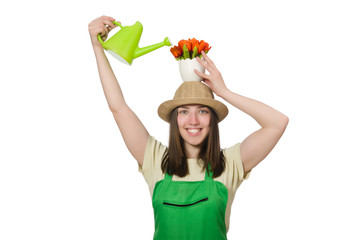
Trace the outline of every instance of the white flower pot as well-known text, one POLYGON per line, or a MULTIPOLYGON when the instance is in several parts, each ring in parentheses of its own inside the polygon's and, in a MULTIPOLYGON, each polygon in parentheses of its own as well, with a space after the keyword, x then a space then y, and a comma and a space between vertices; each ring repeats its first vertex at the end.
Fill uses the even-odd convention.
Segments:
POLYGON ((193 59, 179 60, 179 68, 181 77, 183 81, 200 81, 203 79, 197 75, 194 71, 195 69, 199 71, 200 72, 205 73, 205 68, 198 62, 196 58, 193 59))

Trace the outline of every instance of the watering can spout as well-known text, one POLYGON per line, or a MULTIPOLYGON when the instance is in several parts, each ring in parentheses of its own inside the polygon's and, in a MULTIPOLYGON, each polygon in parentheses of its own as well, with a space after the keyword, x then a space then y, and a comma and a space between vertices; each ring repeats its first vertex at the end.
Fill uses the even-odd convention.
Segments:
POLYGON ((163 42, 158 43, 145 47, 141 48, 137 47, 135 50, 134 54, 134 58, 137 58, 143 55, 155 50, 164 46, 171 46, 171 42, 169 40, 167 36, 163 41, 163 42))
POLYGON ((123 62, 127 64, 131 65, 134 59, 157 49, 163 46, 171 46, 170 40, 166 37, 163 42, 162 42, 145 47, 141 48, 138 47, 138 44, 142 35, 143 27, 141 23, 137 21, 133 26, 122 26, 118 21, 113 23, 117 25, 122 29, 114 35, 107 41, 103 42, 99 34, 98 38, 102 45, 104 49, 105 49, 113 56, 123 62))

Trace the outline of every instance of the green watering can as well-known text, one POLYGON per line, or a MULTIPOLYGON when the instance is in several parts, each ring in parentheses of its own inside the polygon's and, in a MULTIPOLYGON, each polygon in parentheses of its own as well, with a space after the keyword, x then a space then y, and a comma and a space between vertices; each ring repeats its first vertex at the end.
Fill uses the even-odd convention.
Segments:
POLYGON ((162 42, 145 47, 139 49, 138 45, 142 34, 143 28, 141 23, 137 21, 133 26, 123 26, 117 22, 112 22, 122 28, 104 43, 100 35, 97 36, 102 45, 104 49, 108 51, 108 53, 124 63, 131 65, 133 60, 134 59, 157 49, 164 46, 172 46, 167 36, 162 42))

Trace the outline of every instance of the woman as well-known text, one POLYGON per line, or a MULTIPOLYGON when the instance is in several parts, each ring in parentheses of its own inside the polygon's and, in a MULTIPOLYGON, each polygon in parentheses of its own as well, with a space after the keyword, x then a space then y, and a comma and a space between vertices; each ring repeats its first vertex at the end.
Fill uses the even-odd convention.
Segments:
POLYGON ((123 96, 122 91, 109 64, 103 49, 97 38, 98 33, 105 40, 110 30, 116 27, 113 23, 114 18, 103 16, 96 19, 89 24, 89 31, 103 89, 110 109, 114 117, 129 151, 137 161, 149 187, 153 203, 155 222, 155 228, 154 239, 171 239, 175 240, 188 239, 227 239, 226 235, 229 223, 231 205, 238 187, 252 169, 262 161, 270 152, 283 134, 288 123, 288 118, 276 110, 258 101, 236 94, 227 88, 221 74, 208 56, 202 52, 203 59, 197 59, 207 70, 209 74, 194 71, 202 78, 204 83, 194 82, 185 82, 177 89, 174 99, 162 103, 158 110, 159 117, 170 123, 170 138, 168 147, 164 146, 148 133, 144 126, 127 104, 123 96), (227 106, 213 98, 213 92, 233 106, 249 115, 257 121, 261 128, 250 135, 243 141, 229 148, 220 151, 218 123, 224 119, 228 113, 227 106))

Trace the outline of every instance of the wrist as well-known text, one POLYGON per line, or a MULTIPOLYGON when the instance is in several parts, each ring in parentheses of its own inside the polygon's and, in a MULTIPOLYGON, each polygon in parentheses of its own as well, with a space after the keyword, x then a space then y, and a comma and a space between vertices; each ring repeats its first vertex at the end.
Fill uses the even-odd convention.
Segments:
POLYGON ((99 43, 92 43, 92 45, 94 52, 103 52, 104 50, 103 46, 99 43))
POLYGON ((226 99, 228 95, 229 96, 232 92, 226 87, 222 89, 220 90, 219 90, 217 95, 222 98, 226 100, 225 97, 226 99))
POLYGON ((92 36, 91 34, 91 43, 93 48, 103 48, 103 47, 100 41, 99 41, 97 36, 92 36))

